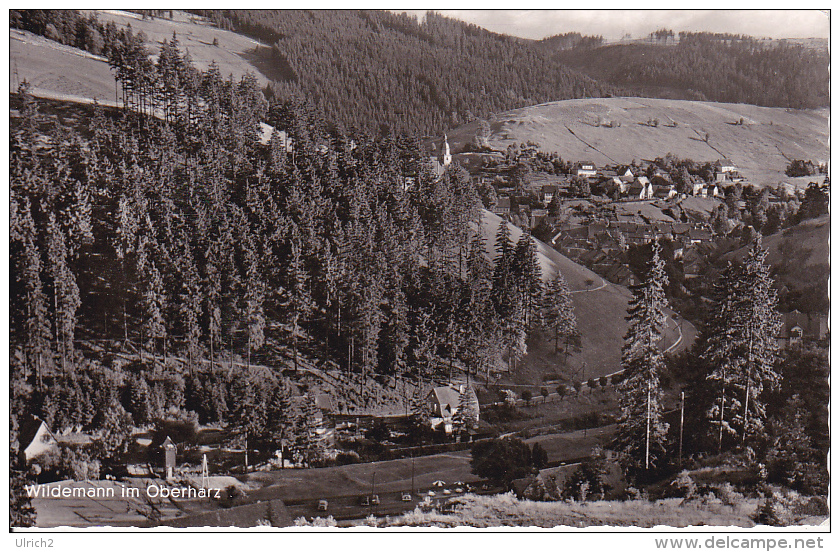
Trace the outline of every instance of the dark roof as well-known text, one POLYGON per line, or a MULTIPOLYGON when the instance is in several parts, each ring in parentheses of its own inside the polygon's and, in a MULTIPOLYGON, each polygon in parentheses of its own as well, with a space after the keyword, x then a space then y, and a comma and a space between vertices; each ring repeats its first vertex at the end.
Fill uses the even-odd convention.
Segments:
POLYGON ((693 228, 688 231, 688 235, 690 239, 711 240, 712 238, 712 234, 709 230, 703 229, 697 229, 693 228))
POLYGON ((262 522, 270 521, 272 527, 287 527, 295 525, 282 499, 268 501, 255 503, 175 518, 161 521, 158 526, 183 528, 192 527, 237 527, 241 528, 256 527, 262 522))
POLYGON ((783 335, 789 335, 791 330, 797 326, 801 328, 805 337, 815 339, 821 339, 826 336, 828 331, 827 316, 823 314, 815 313, 803 313, 796 310, 789 313, 783 314, 783 335))
POLYGON ((499 208, 510 209, 511 202, 509 197, 499 197, 497 200, 496 208, 499 208))
POLYGON ((523 478, 515 479, 510 483, 510 487, 518 497, 522 497, 526 489, 534 482, 535 478, 534 476, 528 476, 523 478))
POLYGON ((442 415, 447 408, 447 406, 450 413, 454 413, 458 406, 460 401, 460 395, 459 390, 448 386, 442 386, 440 387, 436 387, 429 393, 433 396, 440 406, 442 415))

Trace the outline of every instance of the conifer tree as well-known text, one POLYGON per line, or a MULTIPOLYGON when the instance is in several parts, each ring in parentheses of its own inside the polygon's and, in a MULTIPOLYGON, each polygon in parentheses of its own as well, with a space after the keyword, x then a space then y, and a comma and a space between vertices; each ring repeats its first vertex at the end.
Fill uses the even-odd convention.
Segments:
POLYGON ((68 264, 68 252, 66 244, 65 234, 57 222, 55 214, 51 212, 47 231, 48 235, 48 251, 49 269, 53 284, 55 326, 58 346, 62 359, 62 371, 66 376, 68 360, 72 359, 74 348, 74 340, 76 324, 76 312, 80 305, 79 290, 74 276, 68 264))
POLYGON ((456 411, 452 418, 452 422, 456 432, 460 432, 476 427, 479 420, 479 415, 478 400, 475 391, 472 386, 465 385, 459 394, 459 403, 456 411))
POLYGON ((47 299, 43 289, 41 274, 41 255, 37 245, 38 238, 34 222, 31 215, 30 203, 27 197, 23 202, 21 212, 18 218, 17 231, 12 234, 18 234, 18 239, 23 242, 23 269, 21 273, 26 295, 25 304, 26 313, 25 336, 27 347, 28 362, 34 365, 39 387, 41 386, 42 376, 43 355, 47 352, 50 335, 50 327, 47 310, 47 299))
POLYGON ((778 299, 770 272, 770 267, 766 260, 767 250, 763 248, 761 235, 757 234, 745 262, 743 276, 744 280, 746 311, 744 319, 746 323, 746 381, 744 395, 744 408, 742 418, 742 443, 750 436, 762 431, 766 417, 765 405, 762 399, 762 394, 765 387, 776 388, 780 381, 780 376, 776 370, 776 362, 778 354, 778 346, 776 338, 781 328, 781 317, 777 310, 778 299))
POLYGON ((553 332, 555 341, 555 353, 559 348, 561 338, 565 344, 564 351, 568 357, 569 345, 580 344, 580 334, 577 327, 577 322, 574 310, 574 306, 568 284, 559 268, 557 274, 548 284, 542 296, 542 320, 543 328, 553 332))
POLYGON ((702 358, 706 362, 708 371, 706 379, 710 387, 709 394, 715 393, 716 398, 707 413, 710 422, 717 427, 718 450, 724 449, 724 437, 740 435, 741 444, 762 431, 767 416, 762 394, 766 387, 775 388, 781 380, 775 366, 778 353, 776 338, 781 328, 780 315, 776 309, 778 302, 760 233, 756 234, 742 266, 728 265, 716 287, 715 305, 702 342, 702 358))
POLYGON ((525 324, 527 329, 533 322, 534 315, 538 310, 539 302, 542 296, 543 286, 541 268, 538 260, 535 243, 529 232, 523 231, 514 251, 513 269, 516 276, 518 290, 525 309, 525 324))
POLYGON ((706 393, 712 398, 705 415, 715 430, 718 452, 722 450, 725 437, 734 437, 737 431, 732 422, 741 410, 743 397, 737 392, 737 384, 740 378, 741 368, 739 336, 743 323, 741 305, 745 291, 742 287, 743 281, 739 278, 738 269, 730 261, 715 284, 713 295, 714 308, 710 309, 711 317, 707 324, 701 340, 700 355, 708 370, 705 382, 706 393))
POLYGON ((628 311, 629 326, 622 352, 622 366, 627 376, 621 385, 619 402, 621 410, 615 443, 622 455, 625 468, 632 474, 657 466, 665 451, 668 424, 663 421, 662 391, 660 385, 660 374, 664 367, 663 353, 657 345, 662 338, 666 320, 664 310, 666 306, 665 290, 667 281, 659 243, 655 241, 646 280, 632 288, 633 296, 628 311))
POLYGON ((233 382, 231 395, 233 406, 230 413, 230 422, 244 440, 245 454, 245 466, 247 471, 249 465, 248 451, 253 445, 253 441, 265 433, 266 428, 268 404, 266 395, 263 375, 256 371, 246 369, 240 370, 233 382))
POLYGON ((526 354, 525 307, 522 295, 519 290, 515 269, 514 254, 514 247, 510 237, 510 230, 506 221, 502 221, 496 236, 496 252, 495 265, 493 273, 493 283, 492 296, 499 322, 503 348, 507 351, 509 368, 513 369, 514 362, 526 354))
POLYGON ((286 440, 291 438, 294 428, 295 419, 291 397, 291 391, 287 380, 281 377, 272 388, 267 408, 266 423, 268 432, 271 437, 280 441, 281 445, 286 440))
POLYGON ((297 438, 297 448, 302 453, 305 464, 309 467, 312 463, 320 460, 323 456, 325 452, 325 444, 322 436, 319 431, 322 427, 321 419, 317 408, 315 395, 311 392, 303 396, 296 426, 297 438))

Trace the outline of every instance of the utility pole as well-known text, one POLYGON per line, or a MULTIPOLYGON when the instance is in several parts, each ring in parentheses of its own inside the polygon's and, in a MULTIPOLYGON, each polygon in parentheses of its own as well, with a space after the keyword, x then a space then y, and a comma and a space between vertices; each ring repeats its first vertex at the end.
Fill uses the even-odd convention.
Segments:
POLYGON ((679 445, 679 449, 678 464, 681 468, 682 460, 683 436, 684 418, 684 406, 685 402, 684 391, 681 391, 680 400, 680 424, 679 445))
POLYGON ((375 486, 375 470, 374 470, 372 475, 371 490, 369 502, 369 511, 370 515, 373 515, 373 509, 375 486))
POLYGON ((415 458, 413 455, 413 451, 412 454, 412 474, 411 491, 412 497, 414 496, 415 488, 415 458))
POLYGON ((649 456, 650 434, 650 410, 651 388, 651 381, 648 379, 647 405, 646 428, 645 458, 645 470, 649 469, 649 456))

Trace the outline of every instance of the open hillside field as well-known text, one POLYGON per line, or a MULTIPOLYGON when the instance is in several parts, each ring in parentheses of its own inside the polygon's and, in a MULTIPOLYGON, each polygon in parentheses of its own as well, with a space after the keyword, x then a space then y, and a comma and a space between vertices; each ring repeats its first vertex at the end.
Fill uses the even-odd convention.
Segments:
MULTIPOLYGON (((32 85, 32 95, 72 100, 95 98, 103 103, 115 102, 116 98, 114 75, 105 58, 17 29, 10 29, 10 91, 17 91, 18 84, 25 79, 32 85)), ((269 71, 260 61, 268 48, 256 41, 238 34, 216 28, 198 18, 179 12, 174 12, 174 20, 156 18, 144 20, 139 16, 127 12, 106 10, 95 10, 96 17, 104 23, 112 21, 119 27, 130 25, 134 32, 143 32, 147 38, 146 46, 152 54, 157 54, 162 40, 170 40, 175 32, 182 52, 188 52, 194 65, 204 71, 215 60, 223 77, 232 74, 237 80, 249 71, 255 75, 262 87, 270 81, 257 66, 269 71), (215 38, 219 46, 212 45, 215 38)))
MULTIPOLYGON (((768 251, 767 261, 786 278, 796 277, 795 270, 809 269, 815 267, 828 267, 830 253, 829 249, 830 221, 829 215, 823 215, 813 219, 806 220, 797 225, 763 238, 763 245, 768 251)), ((728 258, 741 260, 748 254, 748 248, 744 247, 730 254, 728 258)))
MULTIPOLYGON (((247 492, 249 501, 281 498, 285 501, 314 500, 339 495, 360 495, 370 491, 373 474, 375 473, 376 490, 380 493, 410 489, 412 480, 412 459, 402 459, 334 467, 305 469, 290 469, 248 474, 247 482, 252 488, 264 484, 262 488, 247 492)), ((414 460, 414 486, 419 489, 431 487, 434 481, 441 480, 450 483, 457 481, 473 482, 479 479, 471 473, 469 451, 455 452, 419 457, 414 460)))
MULTIPOLYGON (((528 340, 529 354, 525 357, 523 365, 517 369, 520 373, 516 383, 539 384, 543 374, 564 371, 566 376, 571 378, 581 371, 582 365, 586 363, 586 377, 597 377, 615 372, 620 369, 621 349, 627 329, 626 315, 631 293, 627 288, 607 282, 590 270, 572 261, 544 243, 534 239, 544 281, 549 281, 560 270, 572 291, 578 325, 582 338, 582 347, 579 353, 571 355, 566 364, 563 354, 554 354, 554 342, 548 337, 528 340)), ((491 212, 483 210, 482 226, 490 259, 495 257, 495 237, 502 219, 491 212)), ((691 342, 680 337, 690 324, 684 321, 682 332, 669 316, 663 347, 668 348, 680 340, 679 345, 674 349, 680 349, 691 342)), ((520 239, 523 230, 509 223, 513 243, 520 239)))
POLYGON ((10 92, 16 92, 19 83, 25 80, 31 84, 31 94, 40 96, 47 92, 108 102, 114 102, 116 97, 114 76, 105 58, 23 31, 16 29, 10 29, 9 51, 10 85, 10 92))
MULTIPOLYGON (((778 282, 780 289, 784 287, 791 292, 804 295, 805 310, 827 310, 828 302, 828 287, 830 272, 830 250, 829 246, 830 228, 830 219, 828 214, 817 218, 804 221, 797 225, 763 238, 763 246, 768 250, 767 261, 772 268, 772 273, 778 282)), ((748 253, 749 247, 743 247, 724 256, 724 260, 743 260, 748 253)))
POLYGON ((161 42, 172 38, 174 32, 177 36, 181 51, 188 52, 196 68, 205 71, 214 60, 218 66, 221 74, 224 78, 231 74, 238 80, 248 71, 255 74, 261 85, 268 84, 268 79, 251 61, 258 62, 260 50, 269 48, 257 41, 236 33, 217 28, 199 17, 174 10, 172 20, 161 18, 150 18, 145 20, 140 16, 129 12, 113 10, 95 10, 96 17, 104 23, 112 21, 119 27, 130 25, 135 32, 143 32, 147 38, 147 46, 152 54, 156 54, 159 50, 161 42), (212 43, 217 40, 217 46, 212 43))
MULTIPOLYGON (((783 171, 792 159, 811 160, 815 163, 829 160, 828 109, 800 110, 760 107, 754 105, 643 98, 599 98, 560 101, 533 106, 498 114, 491 124, 490 146, 502 151, 511 143, 537 142, 544 152, 558 152, 564 160, 589 160, 599 165, 662 157, 669 153, 700 162, 727 158, 732 160, 749 182, 756 185, 774 185, 788 180, 783 171), (614 121, 622 126, 614 128, 598 125, 599 118, 604 124, 614 121), (658 127, 648 126, 648 120, 658 119, 658 127)), ((472 141, 479 127, 479 122, 475 121, 448 132, 449 141, 455 151, 460 151, 464 144, 472 141)))

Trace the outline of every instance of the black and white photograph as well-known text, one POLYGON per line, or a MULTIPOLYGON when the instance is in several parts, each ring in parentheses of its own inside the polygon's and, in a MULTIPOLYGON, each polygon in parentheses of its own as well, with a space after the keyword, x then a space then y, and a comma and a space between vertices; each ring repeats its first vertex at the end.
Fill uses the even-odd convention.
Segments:
POLYGON ((278 9, 9 9, 9 529, 17 548, 53 546, 50 531, 222 531, 331 533, 462 530, 643 531, 647 548, 739 548, 756 531, 806 532, 770 535, 762 548, 822 548, 829 532, 830 10, 657 10, 317 9, 283 3, 278 9), (684 532, 717 529, 693 544, 674 538, 653 541, 652 531, 684 532))

